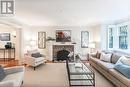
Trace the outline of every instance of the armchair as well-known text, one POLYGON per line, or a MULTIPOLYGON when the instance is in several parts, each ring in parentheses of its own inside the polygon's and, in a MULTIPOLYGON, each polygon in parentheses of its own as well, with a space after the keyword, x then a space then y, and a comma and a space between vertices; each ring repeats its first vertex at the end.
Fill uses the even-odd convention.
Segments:
POLYGON ((44 55, 40 54, 41 53, 37 50, 32 50, 34 51, 28 51, 25 55, 25 63, 30 66, 32 66, 34 69, 35 71, 35 69, 38 65, 46 63, 46 60, 44 55), (32 55, 34 54, 37 53, 41 55, 42 56, 32 55))
POLYGON ((1 81, 0 82, 0 87, 20 87, 23 82, 24 74, 25 70, 24 66, 16 66, 14 67, 5 68, 4 70, 6 75, 4 79, 1 81))

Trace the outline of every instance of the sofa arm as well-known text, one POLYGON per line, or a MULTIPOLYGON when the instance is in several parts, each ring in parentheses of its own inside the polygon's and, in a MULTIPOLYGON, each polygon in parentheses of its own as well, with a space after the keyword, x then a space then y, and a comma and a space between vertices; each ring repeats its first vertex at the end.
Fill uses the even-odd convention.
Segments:
POLYGON ((90 53, 90 59, 91 57, 96 58, 96 53, 90 53))
POLYGON ((16 66, 14 67, 9 67, 4 69, 6 74, 6 75, 15 73, 20 72, 24 72, 25 71, 25 67, 23 66, 16 66))
POLYGON ((1 81, 0 83, 0 87, 15 87, 15 81, 13 80, 9 80, 7 81, 1 81))

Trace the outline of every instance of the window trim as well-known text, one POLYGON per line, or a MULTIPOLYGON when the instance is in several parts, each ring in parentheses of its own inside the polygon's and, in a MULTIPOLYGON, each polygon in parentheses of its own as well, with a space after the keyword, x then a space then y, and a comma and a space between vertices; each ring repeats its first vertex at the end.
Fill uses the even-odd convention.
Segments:
POLYGON ((115 25, 109 25, 107 28, 107 49, 109 50, 113 50, 114 48, 113 49, 114 45, 114 33, 115 25), (112 28, 113 32, 112 30, 113 42, 113 47, 111 48, 109 48, 109 29, 112 28))

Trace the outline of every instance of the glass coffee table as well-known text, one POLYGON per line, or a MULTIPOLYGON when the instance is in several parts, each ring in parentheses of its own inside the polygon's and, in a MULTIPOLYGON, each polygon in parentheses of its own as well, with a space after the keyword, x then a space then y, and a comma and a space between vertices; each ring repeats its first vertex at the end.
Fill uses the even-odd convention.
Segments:
POLYGON ((69 86, 72 87, 95 87, 95 75, 93 71, 89 65, 85 64, 80 60, 77 62, 69 62, 67 59, 66 64, 67 70, 69 82, 69 86))

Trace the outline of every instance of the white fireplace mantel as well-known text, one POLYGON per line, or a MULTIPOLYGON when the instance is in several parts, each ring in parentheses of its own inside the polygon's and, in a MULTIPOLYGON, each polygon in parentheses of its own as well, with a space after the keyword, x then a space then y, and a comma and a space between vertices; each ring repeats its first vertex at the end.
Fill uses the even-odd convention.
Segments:
POLYGON ((48 42, 47 45, 48 53, 47 60, 52 61, 53 59, 53 46, 56 45, 74 45, 74 51, 75 49, 75 44, 73 44, 70 42, 64 42, 66 43, 58 42, 48 42))

